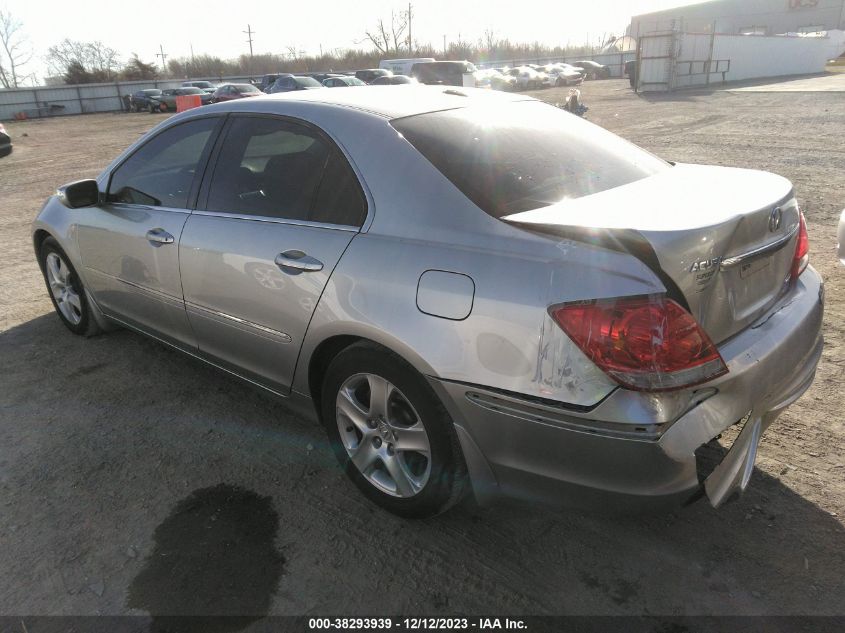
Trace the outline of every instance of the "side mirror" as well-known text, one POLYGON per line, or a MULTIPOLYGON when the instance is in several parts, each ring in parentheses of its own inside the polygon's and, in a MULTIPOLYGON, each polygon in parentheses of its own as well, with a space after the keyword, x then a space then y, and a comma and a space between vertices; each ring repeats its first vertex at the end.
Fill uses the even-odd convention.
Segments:
POLYGON ((98 204, 100 200, 100 194, 96 180, 91 179, 86 179, 73 182, 62 186, 58 188, 56 194, 61 202, 66 206, 73 209, 94 206, 98 204))

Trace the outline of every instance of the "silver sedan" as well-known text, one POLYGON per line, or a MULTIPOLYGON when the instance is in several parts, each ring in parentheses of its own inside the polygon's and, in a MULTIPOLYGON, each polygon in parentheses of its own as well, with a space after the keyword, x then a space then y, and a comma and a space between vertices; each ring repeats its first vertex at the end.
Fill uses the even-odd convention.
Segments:
POLYGON ((119 326, 139 331, 270 391, 323 423, 340 464, 357 487, 374 502, 405 517, 440 513, 471 491, 482 502, 500 493, 566 504, 680 504, 705 495, 716 507, 747 487, 761 433, 811 385, 822 348, 823 281, 808 263, 807 230, 789 181, 760 171, 668 163, 567 112, 524 96, 433 86, 410 86, 403 89, 317 90, 217 104, 170 117, 118 156, 97 179, 66 184, 47 202, 32 226, 35 250, 58 316, 73 333, 89 336, 119 326), (732 445, 713 443, 724 434, 732 445))

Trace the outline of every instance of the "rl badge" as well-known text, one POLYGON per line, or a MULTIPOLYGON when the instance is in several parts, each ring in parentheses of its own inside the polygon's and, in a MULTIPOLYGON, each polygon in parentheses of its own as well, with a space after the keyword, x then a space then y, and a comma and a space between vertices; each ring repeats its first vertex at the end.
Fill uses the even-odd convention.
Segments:
POLYGON ((695 285, 700 293, 710 282, 715 274, 719 269, 723 257, 716 257, 708 259, 694 262, 689 268, 689 272, 695 274, 695 285))

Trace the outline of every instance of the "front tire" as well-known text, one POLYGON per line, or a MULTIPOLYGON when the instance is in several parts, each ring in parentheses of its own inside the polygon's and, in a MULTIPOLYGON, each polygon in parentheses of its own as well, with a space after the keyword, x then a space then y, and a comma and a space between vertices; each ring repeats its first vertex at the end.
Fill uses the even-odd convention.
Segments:
POLYGON ((466 468, 451 418, 425 378, 397 355, 374 344, 358 343, 347 348, 331 361, 323 381, 320 406, 321 417, 334 453, 346 473, 364 495, 383 508, 397 515, 410 518, 431 517, 446 511, 463 497, 468 481, 466 468))
POLYGON ((74 334, 89 337, 102 332, 89 304, 82 282, 67 256, 53 237, 47 237, 42 244, 39 253, 39 261, 45 280, 50 298, 57 314, 66 327, 74 334))

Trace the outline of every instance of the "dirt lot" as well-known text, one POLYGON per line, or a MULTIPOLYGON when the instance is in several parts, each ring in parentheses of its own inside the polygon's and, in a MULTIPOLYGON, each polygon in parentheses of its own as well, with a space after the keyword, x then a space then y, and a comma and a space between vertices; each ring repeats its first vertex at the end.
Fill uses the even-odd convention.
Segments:
MULTIPOLYGON (((703 502, 666 516, 614 519, 506 504, 490 509, 461 508, 434 520, 410 523, 377 510, 352 489, 333 462, 321 431, 289 414, 281 404, 220 373, 132 333, 121 331, 87 341, 70 335, 53 314, 31 248, 28 225, 56 184, 96 174, 116 153, 161 118, 153 115, 97 115, 8 124, 16 151, 0 162, 0 288, 0 614, 236 613, 261 614, 507 613, 530 614, 845 614, 845 434, 842 380, 845 339, 845 271, 835 259, 835 221, 845 202, 845 103, 839 94, 720 92, 645 99, 633 95, 622 80, 585 85, 588 118, 671 160, 755 167, 792 178, 809 223, 813 263, 827 280, 826 351, 814 387, 767 432, 748 494, 717 512, 703 502)), ((557 90, 537 95, 562 100, 557 90)))

